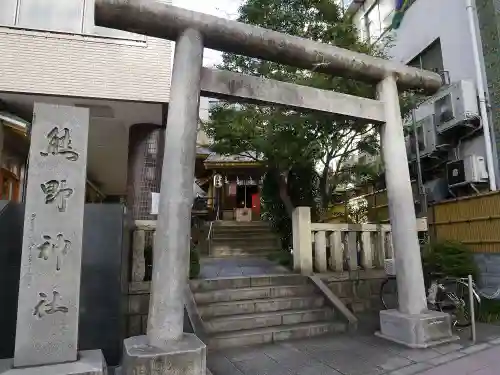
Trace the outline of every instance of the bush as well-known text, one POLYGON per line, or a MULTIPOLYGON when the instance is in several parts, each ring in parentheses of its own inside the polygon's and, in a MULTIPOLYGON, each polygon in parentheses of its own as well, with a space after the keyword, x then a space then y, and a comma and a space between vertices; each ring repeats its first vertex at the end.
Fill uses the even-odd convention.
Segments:
POLYGON ((485 298, 481 298, 481 305, 478 313, 477 320, 481 322, 488 323, 495 323, 500 321, 500 300, 489 300, 485 298))
POLYGON ((467 246, 459 242, 449 241, 444 241, 429 244, 423 251, 422 260, 424 275, 427 277, 437 274, 443 276, 450 277, 463 278, 471 274, 476 281, 479 272, 474 260, 473 255, 467 246))
POLYGON ((283 266, 291 270, 293 269, 293 257, 291 253, 287 251, 282 250, 282 251, 275 253, 269 255, 268 258, 270 260, 276 262, 282 266, 283 266))

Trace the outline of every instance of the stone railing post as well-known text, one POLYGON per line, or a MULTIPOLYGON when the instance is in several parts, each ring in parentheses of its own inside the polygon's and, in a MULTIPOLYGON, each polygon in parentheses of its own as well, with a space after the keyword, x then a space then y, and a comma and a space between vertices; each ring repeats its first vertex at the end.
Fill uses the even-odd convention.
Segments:
POLYGON ((343 232, 339 230, 331 232, 329 239, 330 244, 331 262, 333 270, 337 272, 344 272, 344 259, 343 236, 343 232))
POLYGON ((293 246, 293 252, 294 270, 298 271, 302 274, 309 274, 313 272, 312 246, 311 225, 311 216, 309 207, 296 207, 292 215, 293 246))
POLYGON ((131 276, 132 282, 139 282, 144 281, 145 273, 145 257, 144 253, 146 244, 146 240, 145 231, 142 229, 136 228, 133 233, 132 254, 132 265, 131 276))
POLYGON ((317 231, 314 236, 315 240, 314 241, 315 245, 314 250, 314 258, 315 268, 317 272, 327 272, 328 268, 327 260, 326 245, 326 236, 325 231, 317 231))
POLYGON ((374 248, 372 240, 372 232, 368 230, 363 230, 364 224, 361 225, 362 231, 361 235, 362 251, 362 265, 365 270, 373 268, 373 266, 375 255, 374 248))

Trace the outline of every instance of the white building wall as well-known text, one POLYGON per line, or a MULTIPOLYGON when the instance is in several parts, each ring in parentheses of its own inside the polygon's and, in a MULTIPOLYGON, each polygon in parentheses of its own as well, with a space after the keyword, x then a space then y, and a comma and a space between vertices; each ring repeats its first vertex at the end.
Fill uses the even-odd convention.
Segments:
MULTIPOLYGON (((391 34, 393 38, 392 45, 388 52, 392 59, 406 64, 433 42, 436 38, 440 38, 445 70, 449 71, 451 81, 470 79, 474 80, 475 76, 472 52, 472 42, 469 31, 466 4, 465 0, 416 0, 406 12, 400 27, 391 34)), ((367 0, 354 16, 354 21, 359 30, 363 30, 363 15, 374 5, 375 0, 367 0)))
POLYGON ((396 60, 407 63, 434 41, 435 39, 440 38, 445 70, 449 71, 451 82, 463 79, 475 80, 475 70, 472 52, 472 40, 469 30, 466 5, 465 0, 417 0, 406 12, 400 27, 394 32, 395 42, 389 53, 396 60))
POLYGON ((46 32, 30 31, 11 28, 0 28, 0 91, 113 99, 158 102, 168 102, 170 87, 172 42, 148 37, 145 41, 135 41, 80 35, 46 32))
MULTIPOLYGON (((399 28, 390 32, 392 40, 388 53, 392 59, 406 64, 419 54, 436 39, 440 38, 444 70, 448 71, 451 82, 464 79, 476 81, 475 65, 472 54, 472 41, 469 29, 466 4, 466 0, 416 0, 406 12, 399 28)), ((462 142, 459 148, 459 157, 462 158, 467 155, 474 154, 485 156, 484 137, 481 135, 462 142)), ((364 37, 364 15, 373 5, 376 0, 367 0, 354 15, 354 22, 360 31, 360 35, 364 37)), ((449 159, 455 159, 454 152, 449 159)), ((483 61, 482 71, 485 78, 483 61)), ((480 50, 481 54, 481 43, 479 43, 480 50)))

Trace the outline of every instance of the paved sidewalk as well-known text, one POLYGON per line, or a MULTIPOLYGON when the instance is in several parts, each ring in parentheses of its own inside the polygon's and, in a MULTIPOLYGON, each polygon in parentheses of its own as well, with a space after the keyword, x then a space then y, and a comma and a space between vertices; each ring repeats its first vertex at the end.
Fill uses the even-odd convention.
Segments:
POLYGON ((287 269, 265 258, 251 257, 212 258, 206 257, 200 259, 200 266, 201 266, 199 278, 202 279, 207 278, 228 277, 251 276, 290 273, 287 269))
POLYGON ((500 375, 500 326, 478 325, 479 342, 473 346, 466 338, 469 332, 463 332, 464 340, 428 349, 410 349, 388 342, 369 333, 343 334, 262 346, 230 349, 217 352, 208 352, 208 366, 214 375, 383 375, 411 375, 415 374, 430 375, 500 375))

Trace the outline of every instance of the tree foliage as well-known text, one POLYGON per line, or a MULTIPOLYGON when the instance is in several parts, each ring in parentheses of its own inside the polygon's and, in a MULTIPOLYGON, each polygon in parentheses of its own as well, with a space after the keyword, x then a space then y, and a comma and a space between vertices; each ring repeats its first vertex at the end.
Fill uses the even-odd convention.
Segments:
MULTIPOLYGON (((360 178, 372 175, 374 171, 365 165, 355 165, 348 169, 344 168, 346 160, 356 152, 361 151, 368 155, 378 154, 377 134, 372 124, 336 115, 271 105, 235 104, 222 102, 211 109, 211 120, 204 125, 206 133, 214 140, 213 150, 222 154, 238 154, 250 151, 265 164, 275 180, 274 186, 288 217, 295 206, 289 190, 295 188, 291 186, 290 173, 294 167, 303 170, 312 167, 311 173, 317 172, 316 185, 302 179, 300 183, 309 185, 301 189, 317 192, 317 199, 312 202, 320 211, 327 209, 338 186, 358 182, 360 178)), ((343 17, 343 12, 335 0, 246 0, 239 10, 239 21, 373 55, 384 57, 383 49, 378 45, 370 45, 360 40, 356 28, 350 20, 343 17)), ((241 73, 374 99, 375 93, 374 85, 343 77, 333 77, 314 70, 310 71, 254 58, 225 53, 223 57, 223 63, 217 68, 241 73)))

